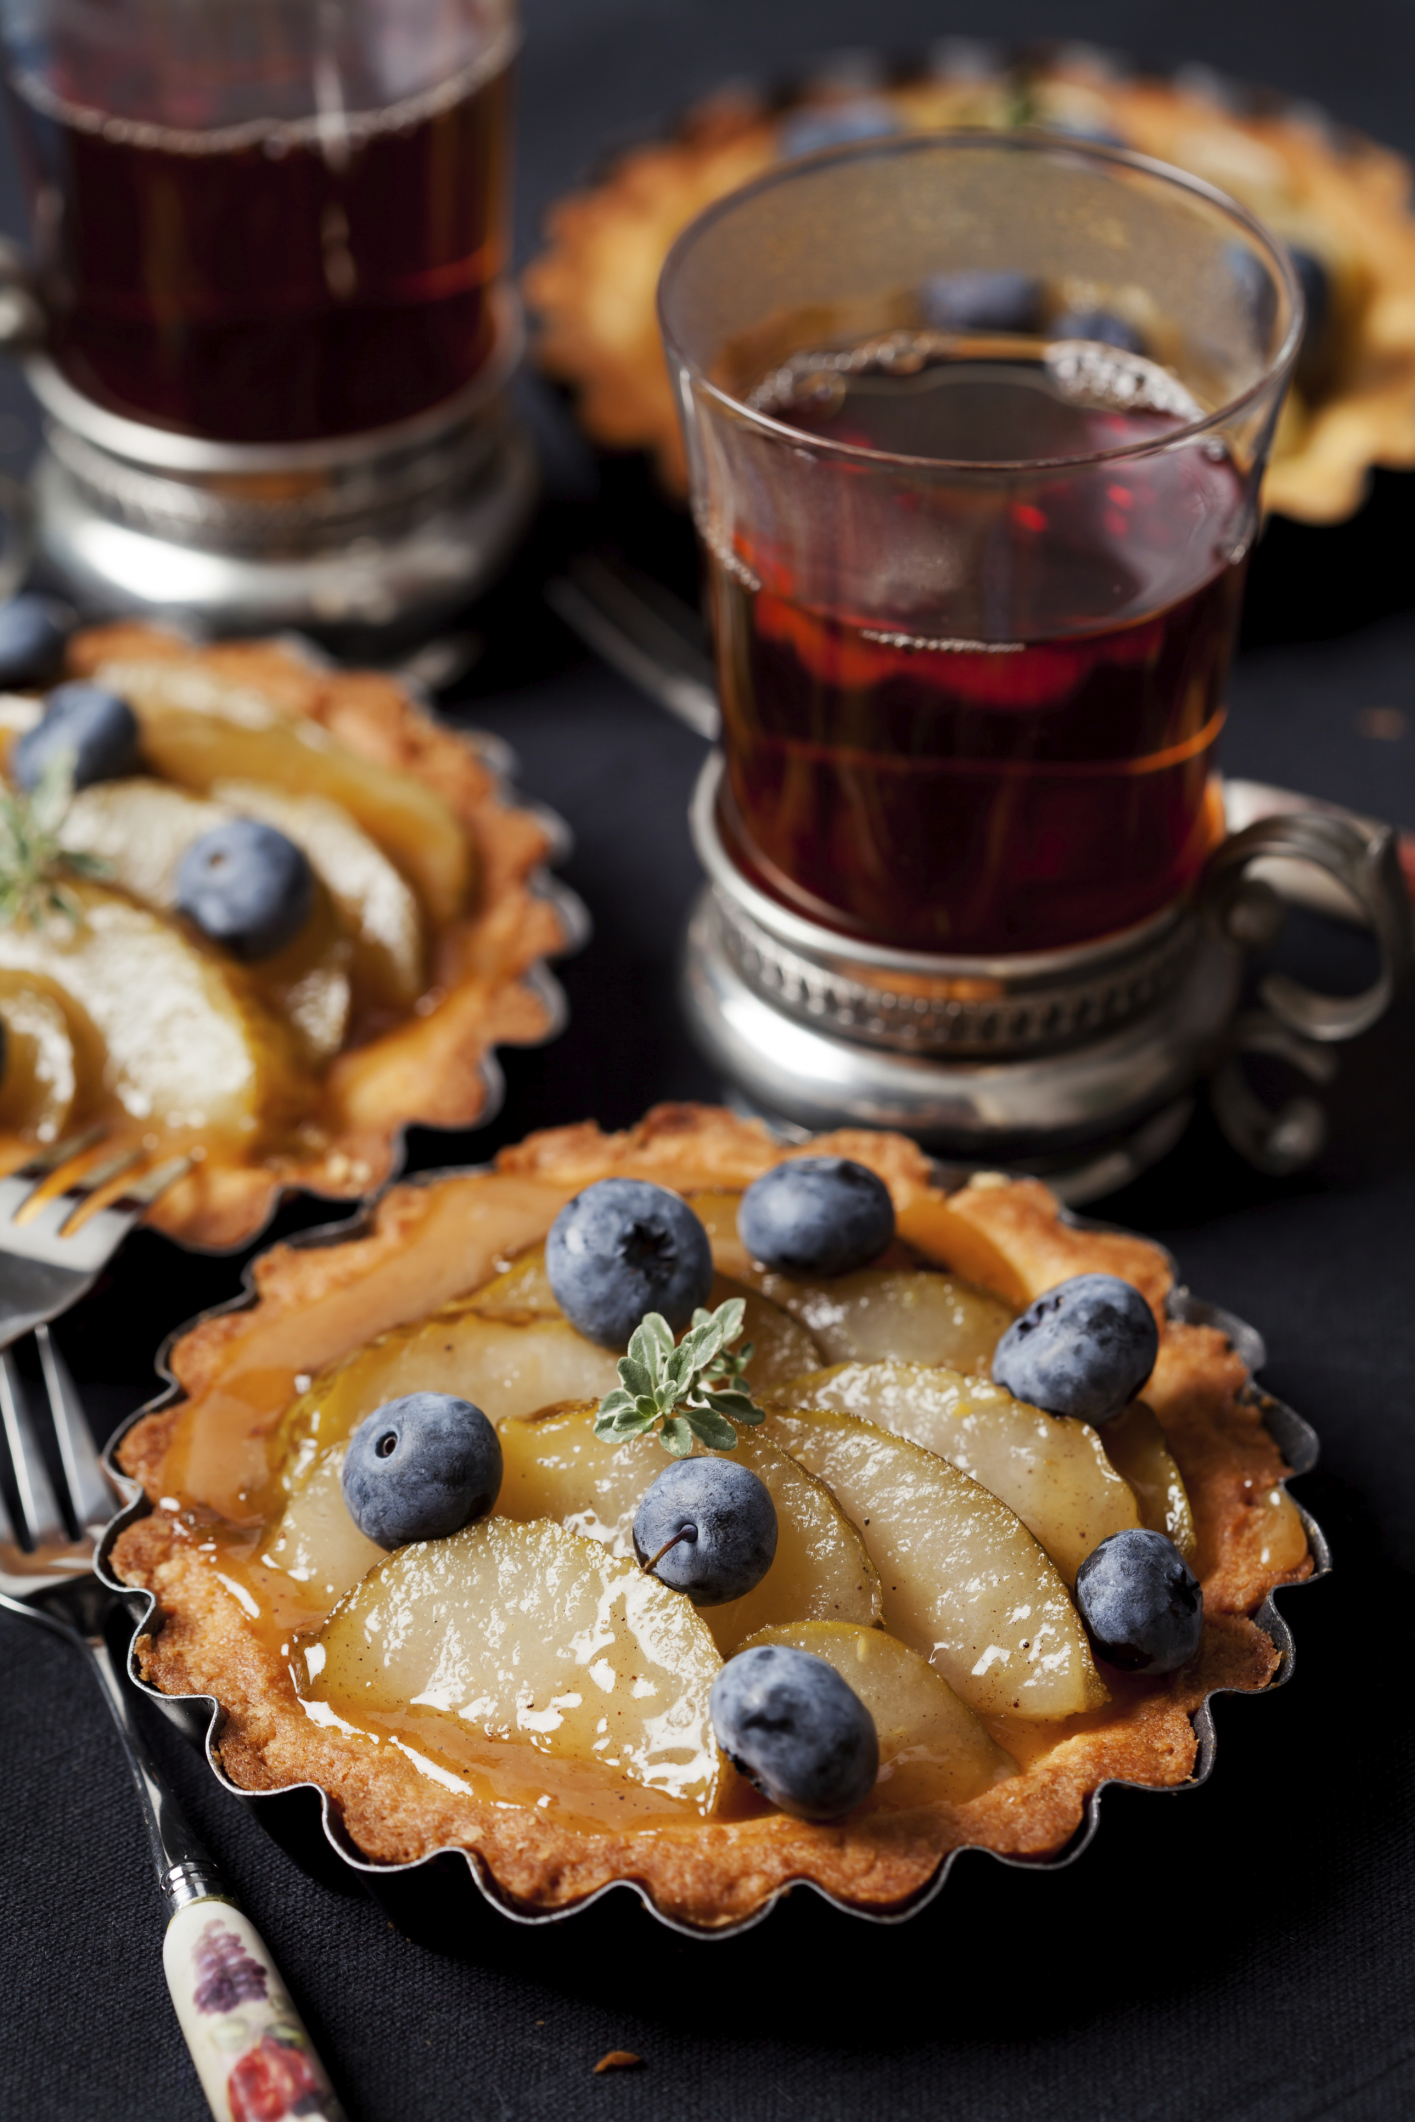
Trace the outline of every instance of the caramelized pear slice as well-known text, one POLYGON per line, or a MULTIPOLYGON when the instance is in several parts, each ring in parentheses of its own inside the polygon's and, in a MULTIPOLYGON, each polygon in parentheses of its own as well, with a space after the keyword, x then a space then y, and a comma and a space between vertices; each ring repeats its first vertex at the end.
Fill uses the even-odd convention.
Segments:
MULTIPOLYGON (((744 1322, 740 1344, 751 1342, 754 1352, 746 1377, 749 1387, 761 1396, 816 1365, 820 1353, 809 1333, 777 1305, 746 1286, 720 1274, 716 1276, 707 1303, 712 1310, 733 1296, 744 1299, 744 1322)), ((501 1273, 468 1300, 483 1316, 519 1322, 537 1318, 563 1317, 545 1271, 544 1243, 526 1249, 501 1273)))
POLYGON ((823 1658, 842 1676, 868 1708, 876 1726, 880 1758, 880 1782, 894 1806, 939 1799, 962 1804, 1017 1772, 1017 1765, 928 1661, 887 1632, 830 1621, 808 1621, 763 1628, 740 1648, 777 1644, 823 1658))
MULTIPOLYGON (((724 1656, 755 1630, 779 1620, 828 1619, 876 1625, 882 1610, 878 1578, 858 1533, 824 1485, 778 1447, 752 1430, 742 1429, 734 1457, 763 1481, 777 1506, 778 1541, 775 1559, 761 1582, 741 1598, 700 1612, 724 1656)), ((632 1522, 643 1495, 670 1462, 654 1437, 640 1437, 618 1444, 594 1437, 592 1406, 508 1420, 500 1428, 505 1470, 497 1511, 522 1521, 548 1517, 601 1542, 617 1555, 633 1560, 632 1522)))
POLYGON ((308 1439, 322 1448, 344 1441, 360 1420, 388 1401, 416 1391, 449 1392, 473 1402, 495 1423, 560 1402, 598 1401, 618 1383, 616 1355, 586 1340, 562 1318, 533 1319, 521 1324, 483 1316, 461 1297, 423 1319, 390 1330, 322 1372, 286 1415, 280 1441, 287 1459, 308 1439))
POLYGON ((127 698, 139 721, 143 755, 163 778, 204 793, 226 780, 254 781, 296 794, 321 796, 342 807, 386 853, 419 894, 435 923, 454 920, 466 904, 472 879, 471 841, 451 808, 435 790, 395 768, 352 751, 311 720, 284 718, 252 689, 173 659, 116 659, 98 667, 94 680, 127 698))
POLYGON ((828 1485, 861 1534, 882 1582, 885 1628, 928 1659, 970 1707, 981 1714, 1008 1713, 1055 1720, 1091 1708, 1106 1699, 1081 1622, 1056 1568, 1015 1514, 985 1489, 927 1449, 846 1413, 813 1410, 772 1411, 766 1432, 828 1485))
POLYGON ((895 1360, 950 1368, 972 1374, 987 1374, 996 1344, 1014 1316, 1010 1306, 954 1276, 923 1269, 867 1268, 827 1281, 794 1281, 776 1274, 763 1275, 756 1286, 803 1324, 831 1362, 895 1360))
POLYGON ((836 1409, 870 1420, 927 1448, 973 1478, 1012 1509, 1049 1554, 1069 1587, 1086 1555, 1108 1534, 1140 1523, 1134 1494, 1116 1471, 1096 1430, 1076 1419, 1054 1417, 1018 1401, 998 1387, 950 1370, 902 1363, 846 1364, 799 1379, 778 1393, 783 1404, 836 1409))
POLYGON ((22 1132, 39 1143, 57 1142, 68 1123, 79 1087, 80 1064, 69 1020, 57 991, 36 974, 0 973, 0 1023, 4 1036, 3 1074, 0 1078, 0 1132, 22 1132))
POLYGON ((706 1816, 716 1811, 729 1774, 714 1741, 707 1698, 721 1661, 709 1633, 690 1602, 594 1542, 549 1522, 521 1523, 494 1515, 441 1540, 417 1543, 386 1557, 335 1610, 315 1640, 304 1645, 302 1696, 350 1722, 421 1709, 427 1744, 435 1749, 438 1724, 498 1742, 515 1741, 546 1755, 640 1784, 706 1816))
MULTIPOLYGON (((136 777, 94 784, 77 792, 64 823, 65 845, 100 858, 110 880, 148 906, 168 914, 176 913, 180 862, 191 844, 235 814, 232 809, 159 781, 136 777)), ((327 893, 321 893, 310 920, 279 954, 244 968, 251 986, 292 1026, 304 1059, 316 1068, 337 1053, 348 1031, 351 997, 348 962, 352 952, 327 893)))
POLYGON ((292 1484, 292 1494, 284 1513, 262 1545, 260 1559, 271 1568, 282 1570, 304 1588, 307 1604, 325 1614, 375 1566, 384 1559, 385 1550, 363 1535, 349 1512, 342 1493, 341 1477, 346 1447, 342 1442, 319 1455, 304 1478, 292 1484))
POLYGON ((1191 1566, 1197 1551, 1197 1537, 1189 1498, 1179 1469, 1153 1411, 1143 1401, 1134 1401, 1102 1429, 1102 1445, 1111 1463, 1128 1484, 1136 1497, 1140 1523, 1169 1537, 1191 1566))
POLYGON ((64 845, 102 860, 108 879, 147 905, 167 913, 177 905, 177 873, 184 855, 193 842, 230 819, 229 808, 153 778, 135 776, 92 784, 76 791, 63 824, 64 845))
POLYGON ((0 969, 43 974, 90 1019, 106 1050, 105 1090, 131 1117, 170 1129, 239 1140, 254 1136, 283 1102, 292 1106, 298 1094, 288 1037, 263 1008, 238 970, 149 910, 83 880, 67 885, 83 916, 73 923, 57 915, 36 929, 15 922, 0 928, 0 969))
POLYGON ((425 986, 425 946, 418 900, 392 862, 342 807, 316 794, 297 795, 255 782, 231 780, 214 783, 213 794, 233 810, 272 825, 301 847, 326 887, 353 942, 353 979, 360 999, 370 1006, 396 1011, 408 1010, 425 986))
POLYGON ((829 1362, 893 1360, 943 1366, 973 1374, 987 1374, 996 1343, 1016 1314, 1003 1300, 953 1275, 933 1270, 880 1266, 833 1278, 797 1279, 762 1269, 751 1261, 737 1233, 736 1220, 741 1194, 711 1190, 688 1197, 707 1231, 719 1271, 755 1288, 806 1327, 829 1362))

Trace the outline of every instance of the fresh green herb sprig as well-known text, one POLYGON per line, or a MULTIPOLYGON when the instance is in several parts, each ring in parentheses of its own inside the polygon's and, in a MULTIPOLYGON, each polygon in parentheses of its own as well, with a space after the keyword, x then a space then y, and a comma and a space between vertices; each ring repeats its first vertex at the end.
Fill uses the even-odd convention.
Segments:
POLYGON ((646 1313, 618 1364, 621 1383, 601 1401, 594 1427, 595 1436, 615 1443, 652 1432, 659 1423, 658 1442, 674 1458, 688 1457, 697 1441, 714 1450, 734 1450, 738 1440, 734 1423, 757 1424, 766 1415, 741 1384, 742 1375, 754 1352, 750 1341, 734 1353, 728 1351, 742 1331, 745 1306, 742 1298, 731 1298, 711 1313, 701 1307, 694 1312, 692 1325, 676 1348, 669 1323, 657 1312, 646 1313))
POLYGON ((40 926, 53 914, 76 924, 82 917, 82 907, 61 881, 64 875, 97 878, 107 873, 107 865, 96 857, 62 846, 62 829, 74 795, 75 754, 67 750, 55 754, 31 793, 0 784, 0 925, 40 926))

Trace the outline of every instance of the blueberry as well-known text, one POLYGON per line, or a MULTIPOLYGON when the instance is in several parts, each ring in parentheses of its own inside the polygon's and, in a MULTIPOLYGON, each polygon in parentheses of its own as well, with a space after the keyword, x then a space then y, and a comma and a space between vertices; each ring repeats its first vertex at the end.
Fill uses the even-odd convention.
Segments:
POLYGON ((1052 1413, 1101 1424, 1116 1416, 1148 1380, 1158 1355, 1158 1330, 1149 1305, 1133 1285, 1111 1275, 1093 1273, 1074 1277, 1035 1299, 1004 1333, 993 1354, 992 1379, 1015 1398, 1052 1413))
POLYGON ((972 331, 1027 334, 1039 330, 1043 292, 1040 280, 1017 271, 962 270, 930 275, 919 288, 919 299, 927 324, 946 331, 972 331))
POLYGON ((314 877, 303 850, 268 824, 237 816, 195 840, 182 857, 177 876, 177 904, 202 932, 240 959, 250 961, 271 957, 291 941, 308 920, 314 904, 314 877))
POLYGON ((862 1802, 874 1787, 879 1767, 878 1739, 872 1715, 847 1683, 826 1661, 791 1647, 762 1645, 743 1651, 726 1664, 711 1688, 710 1711, 718 1745, 743 1775, 780 1809, 806 1819, 834 1819, 862 1802))
POLYGON ((350 1437, 341 1477, 344 1500, 361 1533, 386 1549, 447 1535, 491 1511, 500 1490, 503 1466, 502 1449, 495 1429, 482 1411, 461 1398, 434 1392, 418 1392, 386 1403, 364 1419, 350 1437))
POLYGON ((778 1530, 775 1506, 765 1484, 746 1467, 729 1459, 691 1458, 668 1465, 642 1498, 634 1519, 633 1534, 637 1556, 665 1584, 688 1595, 697 1606, 716 1606, 744 1595, 763 1579, 776 1554, 778 1530))
POLYGON ((807 107, 785 115, 777 130, 777 149, 781 159, 794 159, 836 146, 895 133, 900 129, 898 118, 888 103, 877 97, 861 96, 833 105, 807 107))
POLYGON ((790 1159, 773 1168, 747 1188, 738 1212, 738 1234, 754 1259, 778 1271, 799 1275, 838 1276, 869 1263, 890 1243, 894 1234, 894 1210, 888 1190, 876 1174, 860 1164, 836 1156, 790 1159))
POLYGON ((1133 1527, 1107 1536, 1083 1561, 1076 1577, 1076 1603, 1100 1657, 1123 1670, 1156 1673, 1172 1672, 1187 1663, 1197 1651, 1202 1630, 1203 1598, 1201 1587, 1172 1541, 1157 1531, 1133 1527))
POLYGON ((624 1348, 646 1312, 659 1311, 676 1332, 688 1325, 695 1309, 707 1302, 714 1274, 710 1244, 701 1222, 679 1196, 653 1183, 615 1177, 591 1185, 559 1211, 546 1244, 546 1269, 556 1300, 573 1325, 588 1338, 611 1348, 624 1348))
POLYGON ((1082 340, 1102 343, 1133 354, 1142 355, 1146 349, 1143 335, 1129 321, 1102 310, 1066 311, 1054 319, 1049 327, 1050 337, 1056 340, 1082 340))
POLYGON ((57 754, 67 751, 73 755, 75 788, 135 773, 139 769, 138 724, 129 705, 116 694, 85 681, 73 681, 57 687, 49 696, 41 720, 19 740, 12 753, 12 771, 21 788, 34 789, 57 754))
POLYGON ((47 684, 58 675, 75 617, 71 607, 52 599, 26 592, 0 604, 0 688, 47 684))

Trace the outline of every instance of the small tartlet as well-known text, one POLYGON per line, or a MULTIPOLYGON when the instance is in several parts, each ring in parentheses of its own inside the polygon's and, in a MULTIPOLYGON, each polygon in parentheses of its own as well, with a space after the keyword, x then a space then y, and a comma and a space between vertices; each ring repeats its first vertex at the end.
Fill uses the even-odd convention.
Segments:
POLYGON ((135 1420, 117 1447, 118 1463, 147 1499, 113 1542, 107 1568, 155 1602, 133 1653, 143 1680, 168 1696, 214 1698, 222 1713, 216 1747, 225 1777, 256 1794, 311 1783, 325 1793, 339 1838, 375 1865, 407 1865, 444 1849, 465 1851, 496 1898, 525 1913, 567 1910, 614 1881, 631 1881, 669 1921, 706 1933, 744 1923, 790 1883, 807 1879, 852 1910, 896 1913, 921 1897, 952 1851, 977 1846, 1012 1858, 1054 1855, 1078 1832, 1090 1795, 1111 1779, 1169 1790, 1195 1773, 1197 1712, 1214 1690, 1261 1691, 1279 1671, 1279 1647, 1254 1617, 1276 1587, 1303 1581, 1315 1567, 1303 1520, 1281 1486, 1287 1473, 1242 1360, 1223 1332, 1170 1317, 1171 1266, 1157 1247, 1119 1232, 1074 1226, 1039 1182, 984 1178, 948 1194, 916 1146, 897 1136, 846 1131, 785 1151, 756 1126, 711 1108, 665 1106, 619 1136, 585 1125, 536 1134, 484 1170, 391 1187, 353 1238, 312 1248, 276 1246, 253 1265, 251 1305, 210 1318, 180 1336, 167 1358, 175 1396, 135 1420), (1076 1272, 1103 1271, 1129 1279, 1154 1307, 1161 1331, 1160 1361, 1145 1394, 1184 1477, 1196 1524, 1206 1623, 1197 1659, 1167 1679, 1116 1681, 1106 1706, 1045 1727, 1016 1775, 969 1801, 872 1810, 823 1827, 781 1815, 658 1824, 652 1832, 567 1827, 544 1812, 484 1802, 365 1735, 311 1722, 294 1690, 287 1644, 263 1636, 254 1599, 221 1562, 222 1533, 266 1475, 266 1446, 312 1372, 476 1286, 543 1237, 561 1204, 589 1183, 615 1174, 643 1177, 685 1193, 743 1189, 775 1163, 806 1151, 842 1153, 872 1167, 891 1189, 900 1236, 923 1261, 946 1267, 1017 1306, 1076 1272))
MULTIPOLYGON (((401 1132, 412 1124, 461 1129, 483 1118, 489 1095, 488 1066, 498 1044, 535 1044, 558 1029, 560 1004, 543 961, 573 945, 575 908, 568 894, 548 891, 541 867, 555 852, 553 822, 510 801, 489 754, 471 737, 442 724, 389 675, 328 667, 293 642, 259 641, 196 645, 176 633, 132 622, 81 631, 69 646, 66 677, 93 679, 133 698, 174 696, 211 710, 233 761, 215 792, 241 782, 241 717, 293 730, 434 796, 439 820, 461 859, 463 879, 454 903, 436 906, 403 850, 391 855, 420 906, 424 934, 420 991, 356 1020, 335 1052, 317 1065, 296 1054, 247 1138, 202 1139, 200 1129, 165 1127, 161 1113, 142 1114, 114 1093, 100 1061, 64 1123, 68 1134, 98 1121, 107 1129, 98 1156, 141 1146, 150 1169, 174 1152, 196 1149, 198 1161, 148 1212, 147 1222, 188 1246, 238 1248, 259 1233, 282 1192, 301 1188, 332 1199, 360 1199, 387 1181, 399 1157, 401 1132)), ((34 1152, 34 1134, 0 1119, 0 1158, 8 1169, 34 1152)), ((277 805, 289 794, 269 772, 251 772, 277 805)), ((3 742, 22 727, 23 700, 10 700, 3 742)))
POLYGON ((649 451, 669 492, 682 497, 688 483, 678 416, 663 359, 654 303, 659 272, 674 239, 699 212, 778 163, 795 119, 852 107, 878 111, 901 130, 1004 129, 1023 123, 1113 140, 1206 179, 1245 204, 1285 239, 1320 258, 1333 291, 1326 352, 1311 375, 1304 365, 1280 422, 1264 489, 1265 507, 1305 522, 1336 523, 1360 506, 1372 467, 1415 465, 1415 232, 1409 167, 1397 154, 1329 123, 1310 106, 1285 106, 1194 73, 1172 81, 1136 75, 1096 55, 1075 52, 1016 64, 972 50, 925 68, 861 67, 773 95, 733 87, 691 109, 669 137, 627 150, 594 185, 558 201, 549 214, 546 246, 523 277, 528 304, 538 323, 535 354, 544 370, 571 386, 585 431, 606 448, 649 451))

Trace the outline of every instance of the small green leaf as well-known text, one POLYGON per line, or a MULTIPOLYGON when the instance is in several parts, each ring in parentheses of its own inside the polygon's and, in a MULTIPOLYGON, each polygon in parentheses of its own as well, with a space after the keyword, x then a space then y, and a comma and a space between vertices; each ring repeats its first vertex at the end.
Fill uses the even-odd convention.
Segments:
POLYGON ((62 888, 64 873, 95 877, 106 873, 107 866, 91 855, 65 849, 61 843, 61 830, 73 797, 74 752, 67 750, 54 755, 35 789, 30 792, 0 786, 0 924, 15 922, 38 928, 52 914, 76 924, 84 918, 80 902, 62 888))
POLYGON ((635 1403, 634 1397, 621 1386, 613 1389, 602 1399, 598 1412, 603 1415, 613 1413, 633 1407, 635 1403))
POLYGON ((710 1408, 693 1406, 688 1409, 683 1418, 702 1442, 711 1449, 724 1451, 735 1450, 738 1440, 737 1433, 732 1423, 724 1419, 710 1408))
POLYGON ((688 1420, 679 1416, 670 1416, 664 1420, 659 1436, 664 1449, 676 1458, 685 1458, 691 1454, 693 1446, 693 1433, 688 1420))
POLYGON ((618 1373, 623 1386, 635 1397, 652 1395, 655 1385, 655 1378, 652 1368, 627 1355, 618 1360, 618 1373))
POLYGON ((734 1341, 741 1332, 745 1314, 745 1300, 741 1298, 731 1298, 719 1307, 716 1317, 722 1324, 722 1341, 728 1343, 734 1341))
POLYGON ((765 1418, 765 1411, 756 1405, 748 1394, 732 1391, 708 1393, 706 1403, 720 1414, 739 1422, 757 1424, 765 1418))

